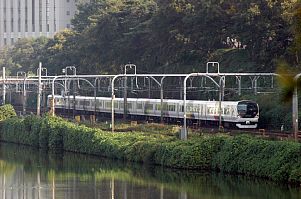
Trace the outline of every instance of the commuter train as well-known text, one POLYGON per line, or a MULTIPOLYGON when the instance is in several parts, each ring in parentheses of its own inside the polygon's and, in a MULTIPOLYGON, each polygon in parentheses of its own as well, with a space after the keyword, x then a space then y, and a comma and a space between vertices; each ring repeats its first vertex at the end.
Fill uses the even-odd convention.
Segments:
MULTIPOLYGON (((184 114, 183 100, 165 99, 163 101, 163 107, 161 107, 161 99, 156 99, 132 98, 127 98, 127 111, 128 115, 136 117, 142 117, 161 118, 161 108, 163 108, 163 117, 165 118, 182 121, 184 114)), ((259 108, 257 103, 249 100, 244 100, 240 101, 221 101, 221 115, 222 123, 226 126, 235 126, 239 128, 257 128, 259 116, 259 108)), ((218 123, 219 119, 219 101, 210 101, 188 100, 186 102, 186 112, 187 120, 191 122, 201 121, 200 122, 218 123)), ((75 108, 77 111, 88 112, 93 112, 95 111, 101 113, 111 113, 111 97, 97 97, 95 101, 95 97, 81 96, 75 96, 75 108), (96 110, 95 107, 95 102, 96 102, 96 110)), ((55 109, 73 109, 73 96, 67 96, 55 95, 55 109)), ((115 98, 114 103, 114 114, 124 114, 124 98, 115 98)), ((48 97, 49 101, 52 97, 50 94, 48 97)))

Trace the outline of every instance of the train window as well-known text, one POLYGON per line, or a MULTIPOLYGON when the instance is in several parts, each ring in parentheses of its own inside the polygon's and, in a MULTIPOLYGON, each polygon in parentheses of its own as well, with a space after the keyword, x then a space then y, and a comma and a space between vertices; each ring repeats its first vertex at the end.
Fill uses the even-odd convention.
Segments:
POLYGON ((184 106, 182 105, 180 105, 180 112, 184 112, 184 106))
POLYGON ((207 114, 214 114, 214 108, 212 107, 207 107, 207 114))
POLYGON ((79 105, 82 106, 86 105, 85 104, 85 102, 84 101, 80 101, 79 105))
POLYGON ((155 107, 155 109, 159 111, 160 109, 161 111, 161 104, 156 104, 155 107))
POLYGON ((109 102, 105 102, 105 107, 106 109, 110 109, 111 107, 111 103, 112 105, 111 101, 107 101, 109 102))
POLYGON ((237 108, 239 112, 240 111, 246 111, 247 109, 247 104, 238 104, 237 108))
POLYGON ((230 113, 230 111, 228 107, 224 107, 223 110, 223 114, 225 115, 229 115, 230 113))
POLYGON ((137 103, 137 109, 142 109, 142 103, 137 103))
POLYGON ((193 107, 191 105, 187 105, 186 108, 187 113, 188 112, 192 112, 193 111, 193 107))
POLYGON ((84 105, 85 103, 85 106, 90 106, 90 101, 85 101, 84 105))
POLYGON ((175 105, 168 105, 168 111, 175 111, 175 105))
POLYGON ((98 100, 96 102, 96 106, 98 107, 102 107, 102 101, 98 100))
POLYGON ((117 110, 118 106, 118 102, 116 100, 114 103, 114 108, 116 108, 117 110))
POLYGON ((124 102, 120 102, 120 109, 124 109, 124 102))
POLYGON ((240 117, 247 118, 251 118, 255 117, 258 113, 258 107, 256 103, 252 102, 246 102, 242 101, 244 102, 239 102, 237 106, 237 111, 240 116, 240 117))
POLYGON ((150 110, 154 109, 153 108, 153 104, 145 104, 145 109, 150 110))
POLYGON ((197 106, 193 106, 193 112, 198 112, 199 110, 199 109, 197 106))
POLYGON ((127 107, 128 109, 132 109, 132 103, 127 103, 127 107))
POLYGON ((197 106, 189 105, 187 107, 187 111, 190 112, 198 112, 198 110, 199 110, 197 106))

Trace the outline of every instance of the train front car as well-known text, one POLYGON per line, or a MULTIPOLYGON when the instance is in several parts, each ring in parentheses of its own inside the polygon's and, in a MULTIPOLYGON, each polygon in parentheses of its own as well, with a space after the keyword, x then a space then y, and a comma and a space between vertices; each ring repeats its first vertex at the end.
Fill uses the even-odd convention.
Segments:
POLYGON ((258 104, 252 101, 246 100, 244 101, 239 101, 237 105, 237 117, 236 126, 239 128, 257 128, 258 124, 259 114, 259 108, 258 104))

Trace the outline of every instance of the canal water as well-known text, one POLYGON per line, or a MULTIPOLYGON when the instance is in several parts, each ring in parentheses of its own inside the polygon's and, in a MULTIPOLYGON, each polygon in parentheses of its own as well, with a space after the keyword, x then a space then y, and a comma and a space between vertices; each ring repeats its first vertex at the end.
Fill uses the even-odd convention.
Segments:
POLYGON ((264 199, 278 199, 301 198, 301 188, 295 187, 291 187, 260 179, 251 178, 201 172, 166 169, 159 167, 149 167, 138 164, 126 163, 119 161, 114 161, 97 157, 68 153, 61 155, 56 155, 43 152, 32 148, 10 144, 1 143, 0 146, 0 199, 92 199, 96 198, 113 199, 214 199, 255 199, 259 198, 264 199))

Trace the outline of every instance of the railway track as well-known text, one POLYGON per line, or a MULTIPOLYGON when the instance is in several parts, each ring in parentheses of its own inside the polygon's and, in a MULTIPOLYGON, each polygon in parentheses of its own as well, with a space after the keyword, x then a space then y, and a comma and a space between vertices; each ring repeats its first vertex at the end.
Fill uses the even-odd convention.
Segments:
MULTIPOLYGON (((192 126, 191 131, 195 133, 201 132, 214 133, 218 133, 222 132, 227 133, 231 135, 234 135, 246 133, 251 135, 274 139, 281 140, 292 140, 294 139, 294 135, 292 132, 286 131, 280 132, 282 131, 278 131, 267 129, 261 129, 263 128, 255 129, 240 129, 226 128, 222 128, 222 130, 221 130, 217 127, 199 127, 197 128, 193 127, 192 126)), ((301 141, 301 132, 300 130, 297 136, 299 141, 301 141)))

